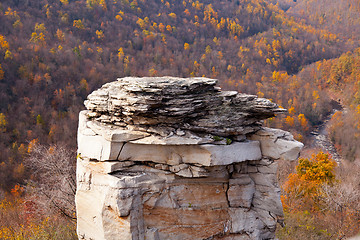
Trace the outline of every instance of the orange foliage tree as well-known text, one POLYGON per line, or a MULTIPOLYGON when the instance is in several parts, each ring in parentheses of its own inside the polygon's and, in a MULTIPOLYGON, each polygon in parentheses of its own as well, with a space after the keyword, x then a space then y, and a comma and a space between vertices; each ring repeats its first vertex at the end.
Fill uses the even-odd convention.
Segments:
POLYGON ((314 153, 310 159, 304 158, 299 158, 299 163, 296 167, 296 172, 289 175, 288 179, 284 186, 285 195, 282 197, 283 203, 285 208, 292 211, 308 209, 313 210, 318 210, 321 206, 321 198, 323 194, 321 188, 322 184, 332 184, 335 180, 335 176, 334 169, 336 165, 330 154, 321 152, 315 154, 314 153))

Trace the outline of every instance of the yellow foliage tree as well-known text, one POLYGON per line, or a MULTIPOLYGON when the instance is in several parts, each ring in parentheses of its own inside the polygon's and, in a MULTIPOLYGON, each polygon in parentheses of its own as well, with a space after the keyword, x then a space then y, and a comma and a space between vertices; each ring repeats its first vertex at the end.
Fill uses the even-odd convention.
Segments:
POLYGON ((84 29, 85 28, 83 22, 82 24, 82 20, 80 19, 76 20, 73 21, 73 26, 79 29, 84 29))
POLYGON ((289 114, 294 115, 296 112, 294 106, 291 106, 288 110, 289 114))
POLYGON ((134 9, 138 6, 137 0, 133 0, 130 4, 130 6, 133 10, 134 9))
POLYGON ((6 50, 5 54, 4 59, 12 59, 13 58, 13 54, 10 52, 12 51, 6 50))
POLYGON ((149 75, 153 77, 157 75, 157 71, 152 67, 153 68, 149 69, 149 75))
POLYGON ((43 46, 45 46, 46 45, 45 36, 41 31, 39 34, 35 32, 33 32, 29 41, 40 45, 43 46))
POLYGON ((159 27, 160 32, 164 32, 165 28, 165 25, 163 23, 159 23, 158 29, 159 27))
POLYGON ((184 50, 188 50, 190 47, 188 43, 184 43, 184 50))
POLYGON ((2 132, 6 131, 6 127, 7 123, 5 115, 2 113, 0 113, 0 132, 2 132))
POLYGON ((136 22, 140 27, 141 29, 145 29, 146 27, 146 23, 143 19, 139 18, 138 19, 136 22))
POLYGON ((38 24, 40 23, 36 23, 34 29, 34 31, 31 35, 31 37, 29 41, 30 42, 37 44, 39 46, 45 46, 46 44, 45 33, 46 35, 46 28, 44 24, 45 23, 38 24))
POLYGON ((308 130, 309 126, 308 127, 308 122, 304 114, 299 114, 298 116, 298 120, 300 124, 301 127, 306 131, 308 130))
POLYGON ((296 172, 289 175, 287 182, 284 184, 285 196, 283 199, 284 207, 289 208, 292 210, 299 210, 306 209, 317 210, 321 205, 321 198, 322 194, 321 187, 322 184, 332 184, 335 180, 335 174, 334 169, 336 165, 335 161, 330 157, 332 156, 327 153, 320 152, 316 154, 313 154, 310 159, 306 158, 300 158, 299 163, 296 168, 296 172))
POLYGON ((96 30, 96 35, 98 39, 102 40, 104 38, 104 34, 102 30, 96 30))
POLYGON ((185 9, 184 12, 186 16, 190 16, 190 13, 188 9, 185 9))
POLYGON ((33 139, 33 141, 32 139, 28 145, 28 151, 27 149, 28 153, 31 153, 35 147, 38 143, 38 139, 33 139))
POLYGON ((123 61, 124 63, 124 68, 127 69, 128 67, 129 62, 130 64, 129 56, 126 56, 123 61))
POLYGON ((118 56, 119 62, 123 61, 124 55, 124 53, 123 48, 119 48, 118 51, 118 56))
POLYGON ((5 40, 5 36, 1 35, 0 36, 0 49, 5 50, 9 49, 9 45, 7 41, 5 40))
POLYGON ((166 28, 167 31, 171 33, 172 31, 172 27, 169 25, 167 25, 166 28))
POLYGON ((56 38, 57 36, 58 40, 62 42, 65 41, 65 35, 62 30, 58 29, 57 28, 56 34, 56 38))
POLYGON ((211 47, 208 45, 207 44, 205 51, 206 54, 210 54, 212 51, 211 47))
POLYGON ((218 56, 219 60, 222 60, 223 56, 223 53, 220 51, 218 51, 218 56))
POLYGON ((174 19, 176 19, 176 17, 177 17, 175 13, 172 13, 168 14, 168 16, 174 19))
POLYGON ((116 16, 115 18, 119 21, 121 22, 123 20, 124 12, 120 10, 116 16))
POLYGON ((106 1, 104 0, 86 0, 86 4, 87 8, 92 9, 95 7, 93 6, 98 6, 102 7, 103 10, 107 10, 107 8, 106 1))
POLYGON ((13 27, 16 28, 22 28, 23 26, 22 22, 18 19, 19 20, 17 20, 13 23, 13 27))
POLYGON ((20 16, 18 15, 17 11, 13 10, 9 7, 8 8, 5 12, 5 16, 8 16, 10 18, 20 20, 20 16))
POLYGON ((285 123, 291 127, 295 126, 294 125, 294 118, 290 116, 287 116, 285 119, 285 123))

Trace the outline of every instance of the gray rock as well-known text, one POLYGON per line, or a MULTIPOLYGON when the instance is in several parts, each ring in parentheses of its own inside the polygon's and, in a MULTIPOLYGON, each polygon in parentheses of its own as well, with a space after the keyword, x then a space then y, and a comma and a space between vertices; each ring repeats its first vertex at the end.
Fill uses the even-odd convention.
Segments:
POLYGON ((84 104, 88 110, 87 116, 101 122, 116 125, 142 125, 151 126, 153 130, 157 128, 163 128, 177 129, 178 135, 182 134, 181 130, 188 130, 207 133, 222 136, 242 135, 256 131, 260 126, 259 121, 273 116, 277 113, 286 111, 267 99, 257 98, 257 96, 234 92, 221 92, 216 86, 217 80, 205 78, 190 78, 160 77, 155 78, 147 77, 142 78, 126 77, 114 82, 108 83, 98 90, 90 94, 84 104))
POLYGON ((293 136, 288 132, 279 129, 263 128, 257 132, 249 137, 251 139, 260 141, 261 149, 263 156, 268 158, 275 159, 294 160, 298 158, 300 152, 304 145, 298 141, 294 140, 293 136))
POLYGON ((243 176, 245 177, 234 179, 229 179, 229 188, 227 192, 228 199, 229 201, 230 207, 240 207, 250 209, 253 198, 255 191, 255 185, 251 178, 247 176, 243 176))
POLYGON ((146 161, 157 163, 172 165, 177 165, 180 163, 193 164, 197 164, 201 166, 205 166, 228 165, 234 163, 243 162, 249 160, 258 160, 261 158, 261 154, 258 141, 248 141, 246 142, 235 142, 230 145, 214 145, 210 144, 198 145, 157 145, 141 144, 127 143, 123 146, 119 146, 118 150, 112 150, 110 151, 119 153, 117 160, 146 161))
POLYGON ((85 135, 81 134, 83 133, 78 133, 78 153, 83 157, 85 157, 91 159, 95 159, 101 161, 112 160, 116 160, 124 144, 125 143, 119 142, 113 142, 105 140, 102 136, 98 135, 93 136, 85 135))
POLYGON ((231 221, 231 225, 230 232, 233 233, 241 233, 245 232, 249 235, 250 235, 252 239, 261 239, 260 236, 260 230, 264 228, 265 226, 263 222, 259 219, 256 212, 252 210, 248 210, 241 208, 229 208, 229 213, 231 221))
POLYGON ((253 204, 255 208, 261 209, 270 212, 275 216, 282 217, 284 216, 282 204, 280 198, 280 188, 274 187, 270 187, 266 186, 256 185, 254 196, 252 204, 253 204))
POLYGON ((125 142, 134 140, 147 137, 148 136, 150 136, 150 134, 142 131, 137 131, 126 129, 121 127, 117 127, 105 125, 95 121, 89 121, 88 120, 87 125, 92 131, 98 135, 102 135, 105 140, 113 142, 125 142))

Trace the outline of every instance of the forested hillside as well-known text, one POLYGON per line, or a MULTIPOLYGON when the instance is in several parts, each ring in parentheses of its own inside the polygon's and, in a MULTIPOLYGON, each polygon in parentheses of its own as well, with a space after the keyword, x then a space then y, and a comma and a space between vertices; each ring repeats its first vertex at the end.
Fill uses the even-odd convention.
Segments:
POLYGON ((170 75, 186 77, 193 76, 206 76, 220 79, 222 87, 256 94, 271 98, 286 108, 294 109, 292 119, 288 118, 287 123, 290 127, 297 126, 299 134, 307 134, 303 127, 310 128, 307 123, 316 124, 329 110, 327 104, 329 100, 325 96, 317 100, 317 109, 307 109, 308 105, 312 105, 317 97, 316 92, 321 93, 311 81, 302 82, 289 76, 296 73, 304 66, 313 62, 338 56, 346 49, 346 42, 330 32, 313 27, 286 15, 278 6, 261 1, 168 1, 69 1, 2 1, 0 9, 1 59, 1 79, 0 110, 2 118, 2 173, 1 181, 4 188, 9 187, 25 178, 21 165, 23 156, 27 154, 28 142, 53 143, 65 143, 75 147, 77 114, 82 107, 82 102, 88 93, 105 83, 126 75, 143 76, 155 76, 170 75), (308 87, 299 92, 299 85, 308 87))
POLYGON ((292 16, 301 17, 305 19, 307 23, 327 30, 337 34, 340 38, 344 39, 348 39, 349 43, 352 44, 358 45, 360 31, 359 27, 360 21, 359 14, 360 16, 360 2, 355 0, 340 0, 336 1, 326 0, 300 0, 289 9, 287 13, 292 16))
POLYGON ((288 109, 288 113, 267 121, 267 125, 290 130, 298 140, 306 142, 313 127, 321 123, 339 99, 348 110, 347 114, 336 113, 331 121, 331 137, 341 154, 353 161, 360 157, 359 144, 360 125, 359 38, 359 1, 344 0, 340 1, 297 1, 235 0, 203 1, 183 0, 34 0, 1 0, 0 6, 0 186, 7 193, 34 176, 24 163, 36 145, 62 145, 72 150, 76 148, 76 134, 78 113, 83 107, 83 101, 88 94, 103 84, 125 76, 161 76, 170 75, 182 77, 203 76, 219 79, 222 88, 236 90, 268 98, 288 109))

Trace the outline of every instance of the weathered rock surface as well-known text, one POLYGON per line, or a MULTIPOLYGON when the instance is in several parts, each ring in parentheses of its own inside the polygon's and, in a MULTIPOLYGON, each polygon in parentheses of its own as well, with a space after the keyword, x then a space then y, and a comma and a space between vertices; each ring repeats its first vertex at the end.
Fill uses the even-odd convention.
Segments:
POLYGON ((88 110, 81 112, 79 118, 78 141, 77 184, 76 200, 78 225, 77 230, 80 239, 125 239, 181 240, 220 239, 273 239, 277 222, 282 221, 283 215, 279 188, 276 181, 277 159, 295 160, 303 145, 293 139, 289 133, 277 129, 261 128, 260 120, 282 111, 274 103, 254 96, 232 92, 221 92, 215 85, 217 80, 201 78, 188 79, 164 77, 162 78, 127 78, 108 84, 91 94, 85 104, 88 110))
POLYGON ((248 138, 252 140, 257 140, 261 142, 261 148, 263 156, 275 159, 295 160, 298 158, 300 150, 302 149, 304 145, 298 141, 294 140, 293 136, 288 132, 277 129, 263 128, 254 134, 248 138))
POLYGON ((273 116, 277 113, 285 111, 269 100, 252 95, 238 93, 234 91, 222 91, 216 86, 217 80, 205 78, 197 78, 153 77, 136 78, 132 77, 127 77, 107 84, 90 94, 85 102, 85 106, 90 111, 86 114, 100 122, 126 127, 130 125, 146 129, 149 133, 154 130, 151 126, 163 125, 163 133, 173 133, 175 129, 180 129, 225 136, 246 134, 258 130, 260 125, 259 121, 273 116))

